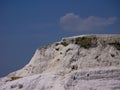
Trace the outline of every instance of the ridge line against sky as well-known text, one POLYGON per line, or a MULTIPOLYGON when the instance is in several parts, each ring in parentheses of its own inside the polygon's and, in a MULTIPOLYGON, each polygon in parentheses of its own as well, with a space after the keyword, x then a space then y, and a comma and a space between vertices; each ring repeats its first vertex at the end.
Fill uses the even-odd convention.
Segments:
POLYGON ((28 63, 34 53, 34 51, 38 48, 48 44, 54 42, 61 40, 61 38, 66 37, 74 36, 84 34, 120 34, 120 0, 58 0, 6 0, 0 0, 0 76, 2 76, 6 75, 11 72, 17 70, 21 68, 28 63))

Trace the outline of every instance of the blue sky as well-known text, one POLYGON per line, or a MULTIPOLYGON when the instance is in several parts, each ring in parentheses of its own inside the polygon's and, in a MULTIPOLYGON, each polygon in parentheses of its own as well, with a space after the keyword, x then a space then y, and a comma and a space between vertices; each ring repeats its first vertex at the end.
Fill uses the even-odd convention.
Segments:
POLYGON ((120 0, 0 0, 0 77, 6 75, 11 72, 18 69, 22 68, 24 65, 28 63, 37 48, 48 44, 54 42, 59 41, 62 37, 66 37, 83 34, 120 34, 120 0))

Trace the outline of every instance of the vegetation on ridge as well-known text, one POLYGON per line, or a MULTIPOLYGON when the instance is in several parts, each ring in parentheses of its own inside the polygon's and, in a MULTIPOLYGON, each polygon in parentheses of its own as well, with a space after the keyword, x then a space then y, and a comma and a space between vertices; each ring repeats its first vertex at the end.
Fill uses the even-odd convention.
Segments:
POLYGON ((62 39, 64 40, 60 43, 64 46, 67 46, 68 44, 66 41, 66 39, 62 39))
MULTIPOLYGON (((60 44, 64 46, 66 46, 70 44, 71 43, 79 45, 82 47, 85 47, 83 48, 87 49, 91 47, 93 47, 97 45, 97 38, 95 36, 92 36, 88 37, 79 37, 73 38, 69 40, 70 39, 66 40, 68 39, 63 39, 61 43, 60 44)), ((56 46, 59 45, 57 42, 56 46)))
POLYGON ((120 42, 115 42, 113 43, 109 43, 109 44, 114 46, 117 50, 120 50, 120 42))
POLYGON ((97 41, 96 37, 77 37, 79 38, 75 38, 75 44, 79 44, 82 48, 83 47, 87 49, 93 46, 96 46, 97 44, 96 39, 97 41))

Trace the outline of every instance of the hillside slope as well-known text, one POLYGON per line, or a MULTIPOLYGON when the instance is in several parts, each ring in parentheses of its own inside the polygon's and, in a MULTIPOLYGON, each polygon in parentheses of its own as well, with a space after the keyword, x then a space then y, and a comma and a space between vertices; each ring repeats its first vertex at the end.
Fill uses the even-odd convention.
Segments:
POLYGON ((63 38, 60 42, 56 42, 50 45, 40 48, 37 49, 34 55, 30 61, 26 66, 19 70, 11 73, 5 77, 1 78, 0 81, 0 90, 19 90, 17 89, 26 90, 120 90, 120 35, 79 35, 81 36, 76 36, 67 38, 63 38))

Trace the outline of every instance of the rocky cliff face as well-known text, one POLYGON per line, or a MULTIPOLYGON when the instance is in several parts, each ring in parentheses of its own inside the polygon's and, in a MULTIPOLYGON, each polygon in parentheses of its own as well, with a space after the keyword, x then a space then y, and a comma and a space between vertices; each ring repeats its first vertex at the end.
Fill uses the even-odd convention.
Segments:
POLYGON ((120 35, 79 35, 81 36, 77 36, 66 38, 64 38, 59 42, 54 43, 50 45, 48 45, 42 48, 38 48, 30 61, 26 66, 19 70, 9 74, 9 75, 0 79, 0 90, 16 90, 20 89, 25 90, 120 90, 120 35))

